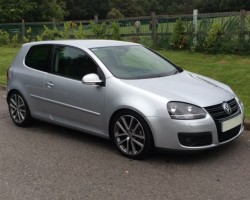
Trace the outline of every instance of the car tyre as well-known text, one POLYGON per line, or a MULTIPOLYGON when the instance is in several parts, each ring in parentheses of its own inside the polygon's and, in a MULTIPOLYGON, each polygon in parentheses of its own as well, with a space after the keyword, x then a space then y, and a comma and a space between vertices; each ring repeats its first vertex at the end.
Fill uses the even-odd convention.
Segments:
POLYGON ((29 125, 31 123, 32 119, 28 105, 22 95, 18 92, 14 92, 9 95, 8 100, 9 113, 11 118, 16 125, 22 127, 29 125))
POLYGON ((115 115, 112 121, 111 126, 111 137, 119 151, 125 156, 134 159, 141 159, 146 157, 150 155, 153 151, 154 147, 154 143, 151 131, 148 125, 144 119, 140 115, 135 112, 128 110, 122 111, 115 115))

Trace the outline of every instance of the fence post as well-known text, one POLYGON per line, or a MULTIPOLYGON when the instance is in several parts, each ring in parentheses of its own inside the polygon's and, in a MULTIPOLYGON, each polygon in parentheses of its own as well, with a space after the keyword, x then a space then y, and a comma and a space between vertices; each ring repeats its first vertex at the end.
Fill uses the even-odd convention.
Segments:
POLYGON ((22 19, 21 32, 21 41, 24 42, 25 32, 25 23, 24 19, 22 19))
POLYGON ((55 18, 52 19, 52 24, 54 30, 56 27, 56 22, 55 18))
POLYGON ((246 11, 245 10, 241 10, 240 13, 240 30, 241 34, 243 34, 244 36, 245 30, 245 25, 246 11))
POLYGON ((152 15, 152 24, 151 22, 152 26, 152 32, 153 46, 155 49, 157 46, 157 25, 158 23, 156 17, 155 12, 152 12, 151 17, 152 15))
POLYGON ((193 11, 193 31, 194 29, 193 38, 193 45, 196 46, 197 44, 197 39, 198 25, 198 11, 199 10, 195 9, 193 11))
POLYGON ((246 12, 245 10, 241 10, 240 13, 240 35, 239 37, 240 41, 240 45, 239 49, 240 47, 239 51, 241 52, 243 49, 243 45, 245 33, 245 24, 246 12))
POLYGON ((98 23, 98 15, 94 15, 94 21, 97 25, 98 23))

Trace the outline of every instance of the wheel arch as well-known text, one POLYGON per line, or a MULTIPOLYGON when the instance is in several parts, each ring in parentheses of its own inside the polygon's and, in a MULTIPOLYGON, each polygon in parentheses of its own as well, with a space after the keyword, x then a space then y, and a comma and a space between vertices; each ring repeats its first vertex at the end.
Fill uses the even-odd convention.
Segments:
POLYGON ((8 103, 10 95, 16 92, 17 93, 21 94, 25 101, 27 102, 25 98, 19 90, 15 89, 10 89, 12 90, 8 91, 6 99, 8 103))
POLYGON ((153 146, 155 147, 155 140, 154 135, 152 131, 152 128, 149 122, 145 116, 139 111, 135 109, 127 108, 120 108, 118 109, 114 112, 113 113, 109 119, 108 129, 108 133, 111 140, 113 140, 113 135, 112 137, 111 131, 112 123, 115 117, 120 113, 126 111, 130 111, 135 113, 141 117, 146 123, 146 124, 148 127, 151 133, 152 138, 153 142, 153 146))

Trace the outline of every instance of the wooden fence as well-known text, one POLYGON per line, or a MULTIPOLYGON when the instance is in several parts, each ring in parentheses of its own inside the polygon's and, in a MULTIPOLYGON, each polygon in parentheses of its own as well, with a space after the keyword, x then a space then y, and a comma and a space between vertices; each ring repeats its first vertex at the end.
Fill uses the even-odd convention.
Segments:
MULTIPOLYGON (((157 15, 154 13, 150 16, 135 17, 119 19, 101 20, 98 19, 98 16, 94 16, 92 20, 96 23, 104 23, 108 25, 114 21, 118 22, 120 26, 121 37, 136 37, 147 36, 152 38, 155 45, 157 44, 157 38, 161 36, 166 36, 171 35, 173 31, 174 25, 177 19, 180 19, 184 22, 186 31, 185 34, 192 35, 194 44, 197 40, 197 35, 203 31, 201 26, 202 22, 206 21, 210 23, 218 23, 222 25, 226 23, 230 20, 234 19, 237 29, 232 31, 238 31, 242 37, 246 36, 250 37, 250 11, 241 10, 240 12, 207 13, 199 13, 195 9, 193 14, 179 15, 157 15), (136 22, 140 24, 140 26, 135 26, 136 22)), ((0 24, 0 30, 7 31, 11 35, 19 34, 19 38, 24 38, 27 29, 31 27, 33 35, 39 35, 44 29, 44 25, 50 28, 57 27, 59 30, 64 28, 63 27, 64 22, 59 22, 55 20, 48 22, 25 22, 23 19, 21 23, 8 23, 0 24)), ((89 25, 91 20, 81 20, 77 21, 73 21, 73 23, 78 24, 83 24, 86 31, 87 37, 93 37, 93 33, 92 33, 89 25)), ((107 34, 109 36, 111 29, 107 28, 107 34)))

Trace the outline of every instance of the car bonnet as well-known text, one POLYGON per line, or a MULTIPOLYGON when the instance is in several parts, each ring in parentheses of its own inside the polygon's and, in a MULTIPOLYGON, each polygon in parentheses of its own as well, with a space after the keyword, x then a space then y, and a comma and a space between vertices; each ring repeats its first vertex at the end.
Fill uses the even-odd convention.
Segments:
POLYGON ((230 91, 223 88, 223 84, 218 83, 216 85, 213 80, 206 78, 206 80, 185 71, 184 72, 177 74, 169 76, 154 78, 147 79, 127 80, 122 80, 126 83, 133 86, 141 89, 155 94, 162 97, 166 98, 167 101, 176 101, 185 102, 197 105, 203 107, 209 106, 221 103, 225 101, 231 100, 235 95, 230 91))

